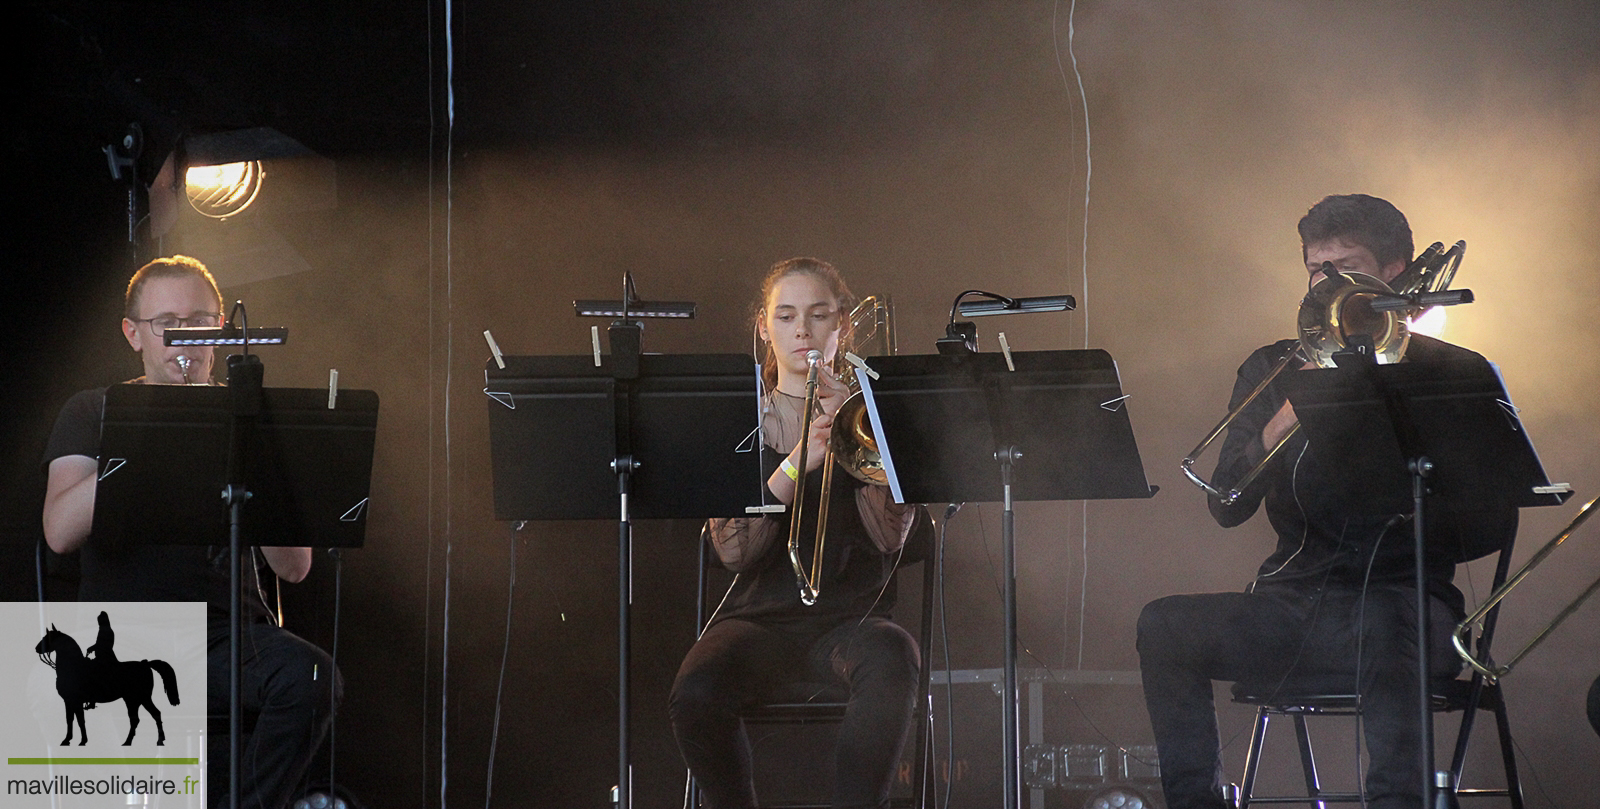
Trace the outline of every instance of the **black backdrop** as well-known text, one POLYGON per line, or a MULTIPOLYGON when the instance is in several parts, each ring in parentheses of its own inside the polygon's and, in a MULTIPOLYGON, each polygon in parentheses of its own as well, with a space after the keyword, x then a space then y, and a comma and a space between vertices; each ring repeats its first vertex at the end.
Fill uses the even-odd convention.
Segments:
MULTIPOLYGON (((633 270, 645 297, 698 300, 699 320, 646 327, 647 349, 677 352, 746 351, 745 324, 760 268, 793 254, 836 260, 861 292, 895 295, 904 351, 928 352, 955 291, 976 285, 1014 294, 1079 294, 1080 312, 983 323, 1025 349, 1104 347, 1118 358, 1143 456, 1163 494, 1145 504, 1031 505, 1021 514, 1023 631, 1031 662, 1056 668, 1133 669, 1132 624, 1140 603, 1171 592, 1238 588, 1269 546, 1264 526, 1217 530, 1174 462, 1217 417, 1239 358, 1284 333, 1301 283, 1293 221, 1321 194, 1365 190, 1391 199, 1410 215, 1420 243, 1466 238, 1472 247, 1458 283, 1479 293, 1446 335, 1499 361, 1552 474, 1592 496, 1597 469, 1597 332, 1584 302, 1600 291, 1591 248, 1600 205, 1597 11, 1586 3, 1219 3, 1180 9, 1160 3, 481 3, 27 2, 14 9, 12 46, 24 56, 5 145, 12 196, 5 327, 0 586, 8 598, 30 599, 42 480, 37 460, 57 406, 73 391, 139 373, 115 326, 128 273, 122 191, 108 180, 101 148, 136 115, 206 129, 272 125, 334 163, 333 202, 272 203, 270 184, 257 213, 217 224, 187 212, 156 250, 197 254, 258 320, 290 326, 294 343, 267 355, 268 385, 318 386, 336 366, 345 385, 378 390, 384 401, 368 548, 347 555, 340 657, 351 690, 339 731, 339 776, 375 807, 484 801, 501 696, 491 800, 498 805, 602 806, 613 777, 614 547, 609 524, 537 524, 517 533, 489 516, 482 330, 490 328, 508 353, 585 353, 589 324, 571 318, 569 300, 614 296, 623 270, 633 270), (506 675, 498 678, 514 573, 506 675)), ((691 635, 695 524, 673 520, 640 526, 635 650, 639 805, 674 805, 682 775, 663 719, 666 688, 691 635)), ((1582 690, 1597 671, 1592 619, 1576 618, 1508 686, 1522 743, 1550 805, 1575 806, 1600 787, 1586 762, 1600 747, 1582 720, 1582 690)), ((997 666, 996 510, 971 506, 951 525, 950 646, 954 668, 997 666)), ((332 567, 323 560, 286 598, 291 625, 322 645, 332 642, 332 567)), ((1095 730, 1055 742, 1139 741, 1148 731, 1124 695, 1074 705, 1095 730)), ((1600 562, 1584 548, 1501 626, 1523 636, 1600 562)), ((1527 513, 1525 550, 1569 516, 1527 513)), ((1234 751, 1243 717, 1224 712, 1234 751)), ((71 560, 51 561, 65 583, 71 560)))

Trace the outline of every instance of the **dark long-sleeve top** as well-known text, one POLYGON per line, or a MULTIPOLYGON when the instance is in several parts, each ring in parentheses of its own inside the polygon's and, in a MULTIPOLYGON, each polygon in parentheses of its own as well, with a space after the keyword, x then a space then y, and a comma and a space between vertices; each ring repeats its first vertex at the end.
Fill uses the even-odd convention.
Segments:
MULTIPOLYGON (((705 531, 722 564, 739 575, 717 615, 717 620, 732 617, 815 629, 870 614, 887 617, 895 599, 893 572, 899 563, 917 558, 926 540, 913 542, 907 554, 908 538, 929 534, 924 508, 893 503, 886 486, 866 485, 838 468, 833 477, 820 582, 821 596, 814 606, 802 606, 796 576, 787 551, 790 512, 757 517, 709 520, 705 531)), ((785 455, 781 447, 794 447, 800 438, 803 399, 774 391, 766 397, 763 418, 762 468, 764 479, 771 479, 785 455)), ((798 544, 799 558, 808 572, 811 566, 822 471, 820 467, 802 478, 807 493, 798 544)))
MULTIPOLYGON (((1258 569, 1257 586, 1273 583, 1310 587, 1321 585, 1360 587, 1367 582, 1410 582, 1414 578, 1412 524, 1409 515, 1365 515, 1326 481, 1336 480, 1336 474, 1299 430, 1234 504, 1224 505, 1217 497, 1208 497, 1211 514, 1223 528, 1243 524, 1265 503, 1268 520, 1277 535, 1277 547, 1258 569)), ((1426 512, 1428 590, 1461 614, 1464 599, 1453 583, 1455 565, 1468 557, 1451 549, 1501 546, 1516 533, 1517 509, 1509 504, 1488 503, 1474 511, 1432 509, 1426 512)), ((1223 444, 1212 480, 1220 488, 1232 487, 1268 452, 1261 444, 1262 431, 1286 399, 1275 381, 1232 423, 1223 444)), ((1243 400, 1296 344, 1292 339, 1259 348, 1240 366, 1229 409, 1243 400)), ((1406 352, 1407 362, 1480 357, 1470 350, 1414 334, 1406 352)))
MULTIPOLYGON (((888 616, 897 598, 893 572, 904 559, 900 549, 886 553, 876 547, 863 520, 863 496, 870 494, 881 500, 887 495, 884 487, 869 493, 865 484, 836 469, 833 480, 820 581, 821 596, 815 606, 801 605, 797 580, 788 552, 789 514, 732 520, 713 520, 708 529, 714 532, 750 531, 754 522, 767 522, 775 536, 748 565, 739 570, 738 578, 717 616, 718 620, 735 617, 775 624, 789 623, 831 625, 841 620, 869 615, 888 616)), ((812 561, 821 474, 820 468, 805 476, 807 500, 798 543, 801 562, 809 571, 812 561)), ((769 475, 777 468, 784 454, 763 446, 763 472, 769 475)), ((909 527, 914 511, 885 501, 896 510, 895 523, 909 527)))

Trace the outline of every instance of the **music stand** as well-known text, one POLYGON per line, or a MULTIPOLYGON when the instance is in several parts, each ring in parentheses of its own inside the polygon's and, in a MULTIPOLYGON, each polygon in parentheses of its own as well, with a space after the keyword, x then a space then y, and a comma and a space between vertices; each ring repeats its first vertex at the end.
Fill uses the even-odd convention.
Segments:
MULTIPOLYGON (((126 543, 152 536, 169 545, 218 545, 228 525, 228 506, 218 495, 225 478, 232 393, 223 387, 120 384, 108 387, 101 431, 101 461, 92 531, 99 542, 126 543)), ((333 410, 327 408, 327 390, 272 388, 262 390, 263 409, 256 426, 251 467, 247 472, 253 513, 243 526, 244 546, 299 546, 353 548, 363 545, 378 405, 377 394, 364 390, 340 390, 333 410)))
POLYGON ((485 365, 496 520, 618 519, 619 653, 618 675, 619 773, 616 807, 627 809, 631 801, 631 763, 629 733, 629 672, 631 617, 631 523, 634 518, 694 518, 746 516, 748 508, 760 506, 765 489, 755 431, 761 420, 755 363, 747 354, 617 356, 618 341, 613 340, 613 353, 596 362, 589 356, 508 356, 485 365))
MULTIPOLYGON (((1429 502, 1448 509, 1481 510, 1486 503, 1523 507, 1559 505, 1572 494, 1566 487, 1551 485, 1495 367, 1476 355, 1380 366, 1370 362, 1289 374, 1279 380, 1312 447, 1321 453, 1321 468, 1339 470, 1338 474, 1308 483, 1369 514, 1412 514, 1415 587, 1416 591, 1419 710, 1424 807, 1431 807, 1435 789, 1426 564, 1425 505, 1429 502)), ((1495 549, 1477 548, 1476 556, 1495 549)))
POLYGON ((240 689, 240 555, 243 544, 274 546, 356 547, 363 545, 378 405, 376 392, 345 389, 332 402, 326 389, 263 389, 261 363, 230 355, 230 387, 122 384, 108 387, 102 421, 100 454, 92 532, 100 542, 219 546, 225 536, 230 556, 230 691, 229 806, 238 806, 241 728, 240 689), (247 521, 243 505, 252 502, 247 521))
POLYGON ((1014 500, 1149 498, 1157 491, 1144 476, 1115 362, 1104 350, 1010 352, 1011 370, 1000 354, 968 354, 873 357, 866 363, 878 376, 858 372, 875 435, 896 503, 1002 501, 1004 634, 1004 685, 1002 726, 1006 809, 1018 809, 1020 796, 1014 500))
POLYGON ((495 520, 613 519, 617 518, 616 473, 609 467, 618 454, 619 424, 616 398, 629 396, 628 421, 634 458, 650 461, 649 472, 632 475, 629 511, 634 518, 745 516, 744 507, 760 502, 763 485, 756 442, 749 434, 760 421, 754 362, 747 354, 642 355, 639 377, 619 386, 608 355, 596 367, 589 356, 504 356, 504 370, 491 360, 486 365, 495 520))

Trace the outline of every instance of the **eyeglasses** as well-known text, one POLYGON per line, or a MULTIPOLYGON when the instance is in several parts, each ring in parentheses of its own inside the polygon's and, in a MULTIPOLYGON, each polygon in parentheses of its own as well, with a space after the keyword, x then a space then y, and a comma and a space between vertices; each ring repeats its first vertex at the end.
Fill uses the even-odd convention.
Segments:
POLYGON ((221 321, 221 316, 217 314, 202 314, 184 318, 169 315, 152 318, 129 318, 135 323, 148 323, 155 336, 162 336, 167 329, 189 327, 212 328, 217 327, 221 321))

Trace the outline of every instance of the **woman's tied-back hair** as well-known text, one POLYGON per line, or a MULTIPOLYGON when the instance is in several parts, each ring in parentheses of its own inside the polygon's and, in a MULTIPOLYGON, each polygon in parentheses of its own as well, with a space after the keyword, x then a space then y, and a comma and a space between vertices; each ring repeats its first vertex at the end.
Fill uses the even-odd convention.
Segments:
MULTIPOLYGON (((796 257, 777 262, 770 267, 763 279, 752 317, 752 329, 756 328, 763 319, 773 289, 780 280, 792 274, 809 274, 821 280, 836 300, 839 311, 841 346, 848 339, 850 329, 849 314, 857 302, 839 272, 832 264, 816 258, 806 257, 796 257)), ((777 383, 777 360, 770 341, 766 346, 761 358, 763 384, 767 390, 775 390, 777 383)))

